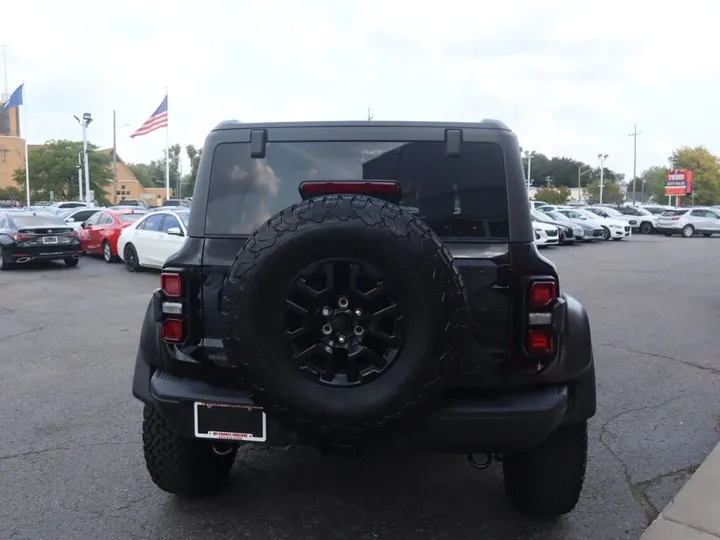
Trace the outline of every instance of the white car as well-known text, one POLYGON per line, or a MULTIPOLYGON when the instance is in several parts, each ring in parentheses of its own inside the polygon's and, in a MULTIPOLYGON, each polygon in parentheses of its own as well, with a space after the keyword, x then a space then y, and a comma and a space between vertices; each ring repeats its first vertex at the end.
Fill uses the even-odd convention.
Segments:
POLYGON ((125 264, 127 270, 131 272, 139 271, 144 267, 161 269, 169 257, 178 251, 185 243, 187 236, 187 225, 190 211, 178 209, 176 210, 166 210, 149 213, 123 230, 118 240, 117 254, 125 264))
POLYGON ((535 238, 534 242, 536 246, 541 247, 552 245, 559 245, 559 231, 557 226, 537 221, 532 222, 535 238))
POLYGON ((101 209, 95 208, 78 207, 78 208, 69 209, 62 211, 58 214, 65 222, 72 226, 75 231, 79 230, 84 222, 101 209))
POLYGON ((687 238, 693 237, 696 233, 700 233, 706 237, 720 233, 720 213, 712 208, 693 207, 689 208, 681 208, 667 211, 659 216, 657 231, 668 236, 675 234, 679 234, 687 238))
POLYGON ((602 240, 620 240, 632 236, 632 227, 626 221, 603 217, 591 212, 579 208, 571 209, 561 209, 556 210, 568 217, 575 217, 580 216, 580 219, 584 218, 589 221, 599 224, 603 230, 602 240), (570 215, 572 212, 573 216, 570 215))

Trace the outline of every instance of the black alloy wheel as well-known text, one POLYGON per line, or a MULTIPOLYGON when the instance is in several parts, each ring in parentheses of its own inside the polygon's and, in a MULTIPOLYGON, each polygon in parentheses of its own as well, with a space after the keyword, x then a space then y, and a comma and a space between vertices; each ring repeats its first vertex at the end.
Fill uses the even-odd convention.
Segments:
POLYGON ((311 265, 302 270, 288 288, 285 304, 285 338, 291 351, 293 363, 306 375, 321 384, 339 387, 357 386, 375 380, 390 367, 400 351, 403 332, 403 315, 397 297, 379 271, 370 264, 351 260, 325 260, 311 265))
POLYGON ((124 260, 126 269, 130 272, 137 272, 140 268, 138 256, 136 250, 132 244, 127 244, 124 250, 124 260))

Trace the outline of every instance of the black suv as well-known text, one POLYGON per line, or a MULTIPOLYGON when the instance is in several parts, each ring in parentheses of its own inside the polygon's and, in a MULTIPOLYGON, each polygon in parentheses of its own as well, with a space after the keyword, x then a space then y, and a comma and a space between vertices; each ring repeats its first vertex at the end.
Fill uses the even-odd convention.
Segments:
POLYGON ((463 453, 479 469, 501 461, 507 494, 516 510, 548 518, 572 511, 581 493, 587 458, 587 422, 596 411, 595 374, 588 317, 582 305, 560 290, 556 267, 536 251, 517 137, 502 123, 490 120, 477 123, 364 122, 251 124, 223 122, 206 139, 196 181, 186 243, 166 264, 144 319, 133 380, 133 395, 144 403, 143 431, 144 453, 151 478, 164 491, 189 496, 216 491, 230 473, 239 445, 309 445, 324 450, 378 451, 387 443, 406 443, 419 449, 463 453))

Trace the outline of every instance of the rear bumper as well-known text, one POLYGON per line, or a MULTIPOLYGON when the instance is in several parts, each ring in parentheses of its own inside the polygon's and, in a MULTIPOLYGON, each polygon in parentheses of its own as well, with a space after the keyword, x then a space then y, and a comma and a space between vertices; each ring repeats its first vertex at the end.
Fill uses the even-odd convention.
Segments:
MULTIPOLYGON (((441 452, 506 453, 530 449, 542 442, 562 424, 568 422, 571 391, 567 385, 549 385, 529 390, 506 392, 499 396, 446 401, 410 428, 399 433, 397 438, 418 448, 441 452)), ((194 405, 195 401, 239 405, 254 405, 251 399, 245 391, 215 386, 203 381, 175 376, 159 369, 151 368, 138 354, 133 383, 133 395, 142 402, 157 409, 183 437, 194 438, 194 405)), ((313 441, 303 440, 268 416, 267 421, 267 441, 261 444, 272 446, 285 446, 291 444, 313 444, 313 441)))
POLYGON ((32 247, 14 247, 11 249, 5 248, 3 254, 7 259, 15 263, 22 263, 34 261, 38 261, 61 260, 69 257, 74 258, 80 257, 83 253, 79 243, 74 244, 47 246, 42 248, 32 247))

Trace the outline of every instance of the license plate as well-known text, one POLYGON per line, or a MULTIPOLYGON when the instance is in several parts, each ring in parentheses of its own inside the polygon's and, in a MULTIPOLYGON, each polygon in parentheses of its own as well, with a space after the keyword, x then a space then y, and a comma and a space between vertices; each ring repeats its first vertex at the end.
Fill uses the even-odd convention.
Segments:
POLYGON ((57 244, 58 242, 58 238, 55 236, 46 236, 48 237, 43 237, 43 244, 57 244))
POLYGON ((202 439, 229 440, 253 442, 265 442, 267 437, 266 433, 267 425, 266 415, 261 407, 241 405, 233 405, 203 402, 194 402, 194 420, 195 436, 202 439))

